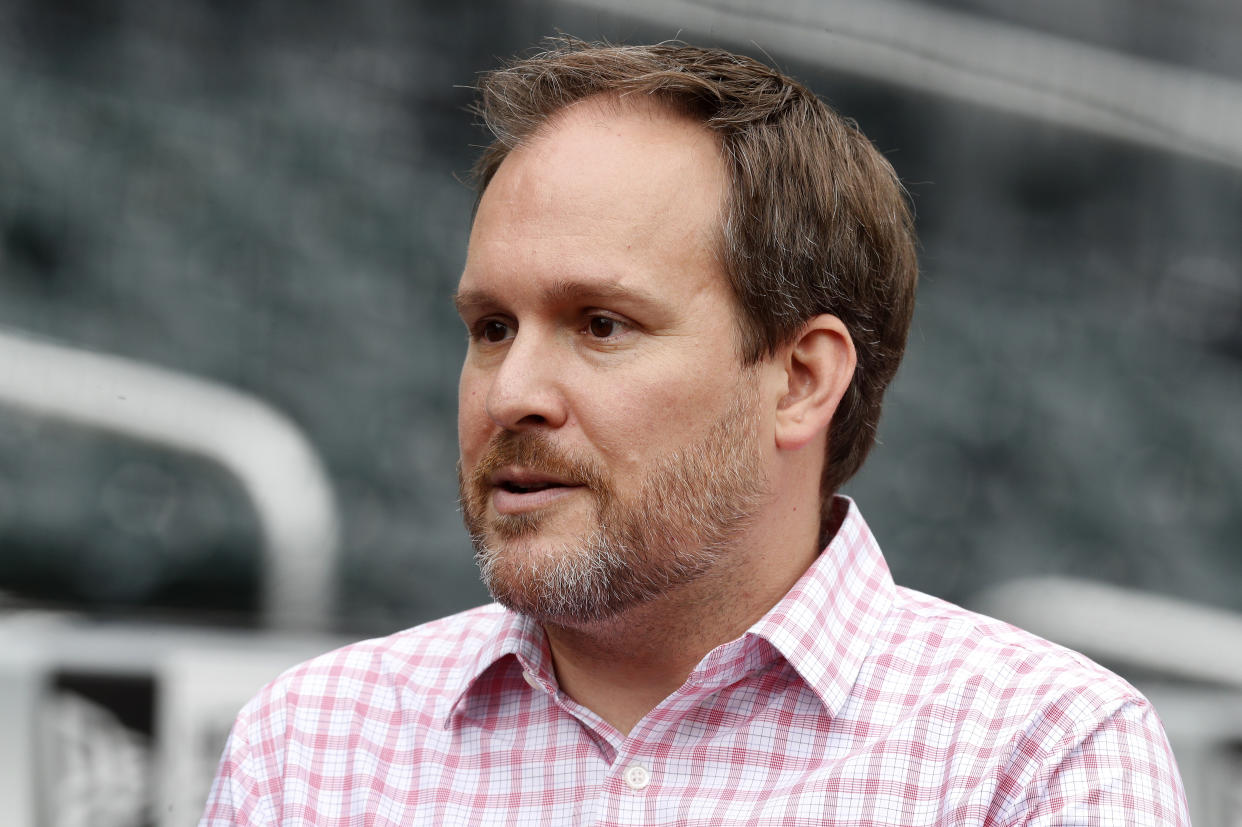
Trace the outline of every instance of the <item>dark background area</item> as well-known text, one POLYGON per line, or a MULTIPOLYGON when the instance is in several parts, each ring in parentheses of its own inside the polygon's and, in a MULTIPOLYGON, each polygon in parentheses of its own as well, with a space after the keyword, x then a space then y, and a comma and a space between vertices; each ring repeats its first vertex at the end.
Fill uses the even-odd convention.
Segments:
MULTIPOLYGON (((456 507, 455 383, 465 338, 449 301, 462 262, 473 195, 461 181, 485 136, 466 113, 473 74, 557 31, 638 43, 679 35, 624 17, 554 4, 373 0, 345 5, 322 2, 0 1, 0 328, 151 362, 234 386, 262 398, 298 422, 324 460, 341 508, 340 610, 330 625, 348 633, 381 633, 484 601, 456 507)), ((861 125, 906 180, 918 212, 924 275, 907 360, 890 393, 876 452, 849 486, 883 544, 898 582, 961 602, 988 585, 1025 574, 1071 573, 1242 611, 1242 172, 784 59, 779 43, 719 41, 685 37, 771 58, 861 125)), ((255 516, 232 480, 208 464, 0 409, 0 601, 247 624, 256 616, 259 535, 255 516)), ((1023 7, 980 1, 939 4, 1242 80, 1237 13, 1209 0, 1173 10, 1153 2, 1023 7)))

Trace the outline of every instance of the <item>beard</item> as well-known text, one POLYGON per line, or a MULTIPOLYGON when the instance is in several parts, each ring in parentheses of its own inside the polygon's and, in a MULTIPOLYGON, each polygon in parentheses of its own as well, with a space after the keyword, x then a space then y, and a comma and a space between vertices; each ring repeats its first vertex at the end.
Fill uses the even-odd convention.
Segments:
POLYGON ((463 515, 483 581, 494 599, 506 607, 541 621, 573 626, 603 621, 694 581, 719 568, 753 520, 768 491, 759 449, 757 385, 743 381, 727 410, 698 441, 657 459, 641 481, 637 493, 628 498, 619 495, 608 471, 594 458, 557 447, 544 431, 501 431, 493 437, 485 454, 468 475, 459 466, 459 482, 463 515), (594 503, 589 528, 572 542, 540 541, 539 533, 550 516, 542 510, 488 517, 491 474, 509 464, 549 474, 581 486, 594 503))

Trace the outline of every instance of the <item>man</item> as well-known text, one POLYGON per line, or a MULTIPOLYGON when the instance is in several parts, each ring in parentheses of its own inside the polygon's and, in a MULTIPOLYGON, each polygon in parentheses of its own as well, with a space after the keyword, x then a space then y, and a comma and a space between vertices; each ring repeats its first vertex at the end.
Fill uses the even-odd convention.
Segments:
POLYGON ((1186 824, 1185 802, 1167 744, 1153 711, 1131 687, 1080 656, 983 617, 895 586, 857 506, 833 493, 861 464, 873 441, 882 396, 904 349, 916 279, 915 244, 903 191, 887 163, 858 132, 799 84, 745 57, 673 44, 627 49, 566 42, 482 78, 479 110, 497 138, 477 165, 480 198, 455 304, 470 334, 459 399, 461 501, 493 605, 323 656, 282 676, 244 709, 230 739, 202 824, 1118 824, 1186 824))

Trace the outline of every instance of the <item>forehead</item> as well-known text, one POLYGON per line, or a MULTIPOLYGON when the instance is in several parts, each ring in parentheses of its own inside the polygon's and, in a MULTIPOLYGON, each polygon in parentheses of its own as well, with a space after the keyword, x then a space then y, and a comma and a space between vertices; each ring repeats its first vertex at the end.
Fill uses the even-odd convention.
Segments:
POLYGON ((543 274, 562 280, 580 278, 625 279, 627 271, 672 267, 682 273, 723 278, 717 255, 727 176, 717 138, 701 124, 647 98, 637 100, 587 99, 556 114, 537 134, 511 152, 497 170, 480 201, 471 236, 462 286, 494 273, 531 277, 543 274))

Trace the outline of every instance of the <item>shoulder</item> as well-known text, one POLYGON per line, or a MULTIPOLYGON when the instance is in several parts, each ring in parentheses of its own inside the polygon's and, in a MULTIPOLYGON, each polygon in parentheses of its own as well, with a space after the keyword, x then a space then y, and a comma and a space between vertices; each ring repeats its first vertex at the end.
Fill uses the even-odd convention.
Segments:
POLYGON ((906 738, 915 732, 923 745, 943 758, 943 770, 965 789, 991 789, 997 824, 1042 813, 1052 821, 1066 813, 1102 812, 1104 805, 1122 816, 1133 815, 1136 801, 1146 813, 1160 812, 1165 815, 1151 823, 1185 824, 1185 803, 1172 754, 1158 717, 1142 694, 1127 682, 1085 656, 1008 624, 911 590, 899 588, 864 668, 860 688, 868 697, 883 699, 875 708, 906 738))
POLYGON ((328 731, 347 718, 356 723, 367 718, 381 717, 400 711, 404 718, 427 723, 444 714, 453 701, 453 688, 473 664, 473 655, 496 634, 504 616, 503 608, 490 604, 427 623, 384 637, 353 643, 294 666, 260 690, 240 714, 237 725, 263 729, 271 736, 279 729, 290 731, 328 731))
POLYGON ((882 635, 890 646, 915 653, 929 667, 981 673, 1008 684, 1024 685, 1046 681, 1090 684, 1104 694, 1128 698, 1139 694, 1132 686, 1088 657, 1004 622, 913 590, 898 587, 897 596, 882 635))
POLYGON ((330 810, 348 797, 349 785, 339 781, 343 774, 379 778, 391 755, 411 753, 417 744, 436 740, 454 697, 475 668, 478 651, 498 634, 506 613, 498 606, 484 606, 385 637, 351 644, 295 666, 267 685, 242 709, 233 726, 208 798, 202 825, 276 824, 281 808, 289 803, 312 808, 317 801, 330 810))
POLYGON ((962 693, 977 692, 981 701, 995 694, 995 703, 1043 705, 1059 697, 1074 696, 1079 707, 1091 707, 1097 715, 1106 716, 1130 702, 1146 703, 1141 694, 1127 682, 1085 656, 1013 626, 916 591, 898 587, 893 606, 878 636, 873 654, 879 662, 905 669, 921 679, 950 684, 962 693))
POLYGON ((312 691, 331 680, 334 692, 341 692, 358 683, 366 684, 396 680, 418 685, 428 681, 435 682, 445 674, 464 667, 472 653, 495 634, 504 615, 504 609, 494 604, 472 609, 427 623, 384 637, 353 643, 300 664, 287 671, 274 681, 273 688, 312 691))

